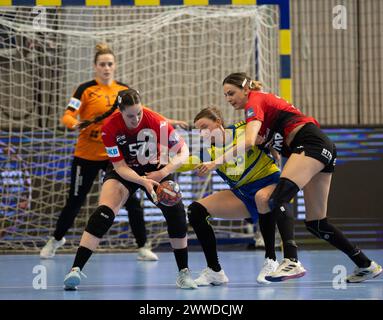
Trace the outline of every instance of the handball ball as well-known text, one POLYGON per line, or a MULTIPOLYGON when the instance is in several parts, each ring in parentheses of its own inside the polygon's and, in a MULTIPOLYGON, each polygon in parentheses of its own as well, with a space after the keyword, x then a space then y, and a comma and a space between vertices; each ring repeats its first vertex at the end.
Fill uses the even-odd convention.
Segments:
POLYGON ((157 198, 158 196, 158 201, 162 204, 166 206, 173 206, 175 205, 181 200, 182 196, 179 185, 175 182, 171 180, 167 180, 159 184, 156 190, 157 198))

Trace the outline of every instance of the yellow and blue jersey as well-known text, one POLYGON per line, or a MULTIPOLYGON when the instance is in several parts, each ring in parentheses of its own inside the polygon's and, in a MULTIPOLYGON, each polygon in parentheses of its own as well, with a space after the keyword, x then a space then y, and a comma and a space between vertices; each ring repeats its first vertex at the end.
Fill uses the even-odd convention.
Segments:
MULTIPOLYGON (((232 161, 220 165, 215 172, 232 188, 239 188, 247 184, 260 180, 277 172, 279 172, 279 169, 272 158, 256 146, 254 146, 243 155, 239 155, 232 161)), ((202 151, 199 157, 195 155, 189 157, 189 162, 180 167, 177 171, 181 172, 193 170, 203 161, 212 161, 231 149, 239 143, 244 142, 244 140, 246 121, 242 121, 226 128, 225 133, 228 134, 232 134, 232 141, 226 145, 218 147, 219 146, 214 145, 202 151), (209 157, 206 157, 206 152, 208 152, 209 157)))
MULTIPOLYGON (((255 200, 255 194, 260 190, 267 186, 278 183, 280 175, 280 171, 274 160, 257 146, 255 146, 242 155, 238 155, 233 161, 221 164, 216 170, 217 174, 231 187, 231 191, 244 203, 250 214, 255 224, 258 218, 258 212, 255 200)), ((214 145, 202 151, 199 156, 193 155, 189 157, 189 161, 178 169, 179 172, 194 170, 201 162, 212 161, 216 159, 235 146, 239 144, 244 143, 244 139, 246 122, 244 120, 225 129, 225 134, 231 135, 231 142, 221 147, 214 145)))

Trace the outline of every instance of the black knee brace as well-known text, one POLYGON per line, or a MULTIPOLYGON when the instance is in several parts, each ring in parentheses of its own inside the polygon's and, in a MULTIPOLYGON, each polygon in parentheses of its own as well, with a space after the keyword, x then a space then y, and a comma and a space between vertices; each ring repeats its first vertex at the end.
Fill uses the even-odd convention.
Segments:
POLYGON ((275 189, 271 195, 269 201, 269 205, 271 210, 277 209, 278 211, 283 212, 287 211, 286 206, 297 193, 300 190, 298 186, 292 181, 287 178, 282 177, 278 183, 275 189))
POLYGON ((311 232, 312 234, 321 239, 323 239, 331 243, 332 238, 335 233, 334 227, 333 226, 328 224, 327 219, 328 218, 325 218, 321 220, 307 221, 305 221, 305 223, 307 230, 311 232))
POLYGON ((187 213, 188 213, 188 216, 189 222, 194 229, 204 223, 210 224, 209 223, 208 219, 210 216, 207 210, 203 205, 198 202, 194 201, 193 203, 189 205, 187 213))
POLYGON ((351 243, 343 234, 341 231, 327 221, 327 218, 321 220, 305 221, 306 226, 308 230, 317 237, 324 240, 328 242, 335 247, 340 250, 347 254, 358 266, 363 267, 368 266, 370 261, 358 248, 355 244, 351 243))
POLYGON ((85 230, 86 231, 91 234, 98 238, 102 238, 110 228, 112 226, 115 216, 113 210, 107 206, 103 205, 100 205, 94 212, 89 219, 87 226, 85 230))
POLYGON ((186 215, 184 206, 181 200, 179 203, 174 206, 168 207, 170 206, 158 205, 161 210, 166 220, 168 233, 170 238, 183 238, 186 236, 187 230, 186 215))
POLYGON ((188 213, 189 221, 192 226, 204 252, 208 267, 212 269, 217 272, 221 270, 218 257, 216 243, 216 239, 213 228, 211 226, 208 220, 210 216, 207 210, 201 203, 197 202, 193 202, 188 208, 188 213))

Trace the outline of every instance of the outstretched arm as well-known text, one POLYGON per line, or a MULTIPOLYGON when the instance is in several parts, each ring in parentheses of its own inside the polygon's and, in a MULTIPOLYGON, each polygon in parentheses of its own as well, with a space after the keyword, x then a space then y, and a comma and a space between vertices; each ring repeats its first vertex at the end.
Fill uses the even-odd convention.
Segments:
POLYGON ((196 169, 201 163, 201 158, 195 155, 191 155, 187 160, 187 161, 180 166, 176 171, 177 172, 183 172, 192 171, 196 169))
POLYGON ((244 142, 242 144, 241 142, 219 157, 213 161, 203 163, 198 167, 199 171, 199 175, 207 175, 211 171, 215 170, 219 166, 224 163, 226 163, 234 160, 238 155, 242 155, 256 145, 257 143, 261 143, 262 139, 257 139, 260 128, 261 128, 262 122, 258 120, 250 121, 246 125, 244 142))
POLYGON ((173 127, 178 125, 179 126, 183 129, 186 130, 189 128, 189 124, 185 121, 181 120, 169 119, 166 120, 170 123, 169 124, 173 126, 173 127))
POLYGON ((156 181, 160 181, 168 175, 173 173, 184 164, 187 160, 189 156, 189 150, 187 145, 183 143, 183 145, 178 153, 172 158, 170 160, 168 164, 160 170, 147 173, 147 177, 156 181))

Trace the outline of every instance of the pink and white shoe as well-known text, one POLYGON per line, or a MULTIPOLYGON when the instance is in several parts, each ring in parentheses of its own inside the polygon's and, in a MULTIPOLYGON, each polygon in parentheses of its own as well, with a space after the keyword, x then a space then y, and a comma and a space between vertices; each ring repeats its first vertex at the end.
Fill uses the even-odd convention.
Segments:
POLYGON ((302 277, 305 275, 306 271, 302 265, 299 261, 297 262, 291 261, 290 259, 284 258, 278 267, 275 272, 273 272, 264 278, 268 281, 273 282, 279 282, 302 277))

